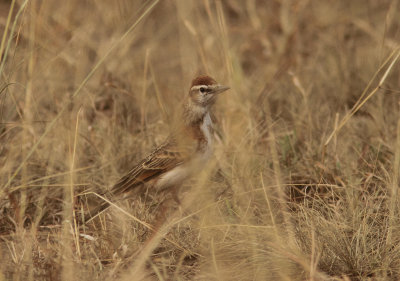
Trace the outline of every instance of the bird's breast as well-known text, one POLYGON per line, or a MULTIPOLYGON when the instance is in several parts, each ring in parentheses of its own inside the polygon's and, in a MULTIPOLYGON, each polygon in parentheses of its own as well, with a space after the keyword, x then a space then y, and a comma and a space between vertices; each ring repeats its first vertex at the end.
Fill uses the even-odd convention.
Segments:
MULTIPOLYGON (((156 185, 157 188, 162 189, 166 188, 170 186, 178 185, 187 179, 198 173, 205 166, 212 155, 213 151, 213 136, 212 121, 208 113, 204 116, 203 120, 190 128, 189 133, 185 139, 180 141, 180 148, 192 146, 195 150, 187 154, 187 160, 164 174, 157 180, 156 185), (197 142, 196 148, 193 145, 193 141, 197 142)), ((187 149, 188 153, 191 149, 187 149)))
POLYGON ((203 155, 204 160, 208 160, 211 156, 213 151, 213 136, 212 138, 213 133, 212 122, 211 118, 209 114, 206 114, 199 128, 203 136, 202 141, 203 142, 198 145, 200 146, 199 153, 203 155))

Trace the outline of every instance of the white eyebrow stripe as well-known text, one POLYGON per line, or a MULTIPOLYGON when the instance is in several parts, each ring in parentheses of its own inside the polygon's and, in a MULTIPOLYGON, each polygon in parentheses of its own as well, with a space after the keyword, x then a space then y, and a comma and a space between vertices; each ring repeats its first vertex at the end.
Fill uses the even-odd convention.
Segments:
POLYGON ((205 88, 209 88, 208 87, 207 85, 198 85, 194 86, 190 89, 194 90, 198 90, 203 87, 205 88))
POLYGON ((190 89, 193 90, 199 90, 201 88, 211 89, 214 87, 211 85, 197 85, 195 86, 194 86, 190 89))

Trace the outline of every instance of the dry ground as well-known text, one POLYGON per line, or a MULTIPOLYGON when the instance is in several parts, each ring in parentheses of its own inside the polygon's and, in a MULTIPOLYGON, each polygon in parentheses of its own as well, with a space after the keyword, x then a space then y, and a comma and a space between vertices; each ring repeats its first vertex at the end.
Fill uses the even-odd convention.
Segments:
POLYGON ((396 0, 322 0, 228 0, 98 1, 86 0, 50 1, 0 0, 1 59, 0 72, 0 280, 400 280, 399 170, 400 162, 400 74, 398 61, 400 38, 400 3, 396 0), (233 90, 221 96, 216 106, 219 128, 215 159, 198 179, 185 185, 181 193, 182 206, 171 205, 158 235, 154 236, 150 229, 164 195, 148 193, 115 202, 116 206, 83 227, 76 222, 89 203, 98 200, 93 193, 104 192, 136 161, 165 139, 176 108, 188 90, 192 77, 200 73, 208 73, 221 83, 230 85, 233 90))

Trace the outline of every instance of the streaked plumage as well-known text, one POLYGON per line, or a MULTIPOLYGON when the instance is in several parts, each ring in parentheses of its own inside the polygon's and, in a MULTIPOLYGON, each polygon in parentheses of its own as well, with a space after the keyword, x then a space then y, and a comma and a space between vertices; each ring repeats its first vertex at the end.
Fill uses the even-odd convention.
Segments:
MULTIPOLYGON (((136 165, 111 188, 110 192, 113 196, 122 194, 135 189, 143 184, 147 184, 159 190, 180 186, 182 182, 193 175, 193 173, 198 172, 200 167, 203 167, 212 154, 212 119, 210 115, 210 107, 214 104, 217 94, 227 90, 229 87, 218 85, 214 79, 208 76, 199 76, 193 80, 189 93, 183 109, 182 126, 161 145, 145 158, 136 165)), ((99 213, 108 207, 108 203, 104 202, 89 214, 88 218, 99 213)))

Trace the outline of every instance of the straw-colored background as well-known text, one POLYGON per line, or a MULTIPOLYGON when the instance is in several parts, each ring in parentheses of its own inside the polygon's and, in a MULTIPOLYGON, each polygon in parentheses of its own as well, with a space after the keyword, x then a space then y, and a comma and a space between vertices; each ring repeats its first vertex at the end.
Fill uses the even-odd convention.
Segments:
MULTIPOLYGON (((1 0, 0 5, 1 55, 0 80, 0 280, 396 280, 400 272, 400 232, 398 192, 400 152, 399 98, 400 76, 398 61, 400 37, 400 1, 227 0, 101 1, 23 1, 1 0), (181 193, 182 206, 172 205, 157 237, 152 235, 148 225, 153 223, 163 195, 151 194, 114 202, 124 211, 114 207, 86 226, 77 226, 77 218, 87 207, 81 192, 103 192, 135 163, 165 139, 174 115, 188 91, 192 77, 205 72, 232 89, 220 96, 215 108, 219 128, 214 160, 195 182, 186 184, 181 193)), ((94 194, 85 197, 93 201, 94 194)))

